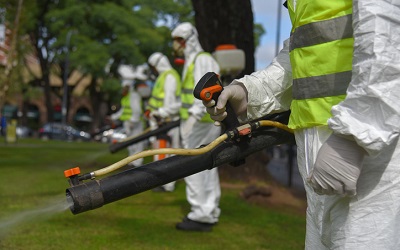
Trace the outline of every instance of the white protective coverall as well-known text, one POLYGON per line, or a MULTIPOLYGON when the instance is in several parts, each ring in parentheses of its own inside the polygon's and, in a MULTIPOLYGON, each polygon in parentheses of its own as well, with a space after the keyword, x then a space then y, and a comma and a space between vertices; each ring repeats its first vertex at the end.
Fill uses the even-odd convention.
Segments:
MULTIPOLYGON (((123 80, 122 86, 129 86, 130 96, 130 106, 132 111, 132 115, 130 119, 131 120, 123 121, 123 127, 128 138, 129 137, 139 134, 143 132, 143 123, 141 119, 142 115, 143 115, 141 97, 138 92, 133 89, 132 84, 133 80, 123 80)), ((130 156, 131 155, 141 152, 144 148, 144 142, 140 142, 127 147, 130 156)), ((117 112, 111 115, 111 119, 115 121, 119 119, 123 113, 123 105, 117 112)), ((140 166, 143 162, 143 157, 132 162, 136 166, 140 166)))
MULTIPOLYGON (((199 222, 212 223, 217 223, 220 213, 219 202, 221 194, 217 167, 211 170, 206 170, 196 174, 189 176, 185 178, 187 199, 191 207, 191 211, 187 217, 191 220, 199 222)), ((194 26, 189 23, 182 23, 175 28, 172 32, 172 37, 180 37, 186 39, 186 45, 184 49, 185 62, 181 79, 185 79, 188 66, 196 59, 194 63, 194 83, 196 84, 206 72, 214 72, 219 73, 219 66, 215 60, 210 56, 201 54, 196 57, 197 54, 203 51, 198 39, 198 33, 194 26)), ((189 108, 190 118, 181 122, 181 131, 182 143, 184 148, 196 148, 202 145, 206 145, 216 139, 220 134, 220 128, 213 125, 213 123, 199 122, 199 121, 207 111, 200 100, 195 99, 194 104, 189 108)))
MULTIPOLYGON (((172 74, 168 74, 165 78, 164 83, 164 95, 163 106, 154 111, 159 116, 163 119, 169 119, 173 121, 179 120, 179 110, 181 105, 179 99, 176 95, 177 88, 181 86, 180 85, 172 74)), ((167 57, 159 52, 155 52, 150 56, 148 60, 148 64, 154 67, 160 75, 164 72, 173 69, 167 57)), ((171 139, 171 143, 166 147, 178 148, 182 145, 180 143, 179 126, 168 131, 167 134, 171 139)), ((163 185, 163 186, 166 191, 173 191, 175 188, 175 182, 174 182, 163 185)), ((157 128, 157 123, 150 119, 150 126, 156 128, 157 128)), ((158 142, 154 142, 154 145, 158 142)), ((155 148, 159 148, 156 145, 155 148)))
MULTIPOLYGON (((400 32, 400 0, 353 0, 353 24, 354 44, 352 77, 345 100, 332 108, 332 116, 328 121, 328 126, 322 126, 296 130, 295 135, 298 151, 298 166, 306 187, 308 204, 307 215, 306 249, 400 249, 400 148, 398 143, 400 126, 400 32), (306 180, 313 166, 320 147, 333 131, 340 135, 352 135, 360 146, 369 153, 364 159, 362 170, 357 183, 357 195, 352 197, 345 197, 337 195, 317 195, 306 180)), ((248 92, 247 119, 252 120, 266 114, 289 110, 291 99, 291 68, 289 58, 288 41, 285 41, 284 48, 268 67, 236 81, 243 83, 248 92)))

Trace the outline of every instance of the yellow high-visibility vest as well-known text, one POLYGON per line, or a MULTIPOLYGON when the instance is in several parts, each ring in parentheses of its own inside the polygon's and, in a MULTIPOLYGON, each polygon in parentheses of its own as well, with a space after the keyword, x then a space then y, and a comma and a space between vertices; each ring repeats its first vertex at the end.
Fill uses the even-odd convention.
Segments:
POLYGON ((294 10, 293 0, 288 0, 288 7, 292 25, 289 50, 293 76, 293 100, 291 104, 291 113, 288 126, 293 129, 304 128, 327 124, 327 120, 331 117, 331 107, 341 102, 345 97, 347 88, 351 80, 353 47, 354 42, 352 24, 352 0, 344 0, 326 1, 322 0, 306 1, 297 1, 295 8, 294 10))
MULTIPOLYGON (((194 64, 196 59, 198 55, 202 54, 206 55, 211 56, 209 53, 205 52, 202 52, 198 53, 193 61, 188 67, 184 81, 182 83, 181 101, 182 103, 180 110, 180 118, 186 121, 189 117, 188 109, 192 106, 194 102, 194 98, 193 91, 195 86, 194 77, 194 64)), ((208 113, 206 113, 199 122, 207 122, 212 123, 215 121, 213 121, 208 113)))
POLYGON ((122 97, 121 100, 121 105, 123 109, 123 112, 121 116, 120 115, 120 120, 122 121, 126 121, 131 119, 132 115, 132 110, 130 104, 130 93, 128 93, 128 94, 122 97))
POLYGON ((177 71, 173 69, 172 69, 165 71, 160 74, 156 81, 152 91, 152 94, 147 105, 146 109, 152 111, 164 106, 164 101, 165 95, 164 88, 166 76, 170 74, 176 79, 177 84, 175 94, 178 98, 181 94, 181 82, 180 77, 177 71))

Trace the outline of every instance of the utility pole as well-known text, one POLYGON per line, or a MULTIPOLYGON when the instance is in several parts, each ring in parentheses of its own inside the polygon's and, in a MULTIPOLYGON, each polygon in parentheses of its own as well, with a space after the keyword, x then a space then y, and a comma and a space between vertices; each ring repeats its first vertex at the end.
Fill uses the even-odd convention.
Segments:
MULTIPOLYGON (((288 144, 287 145, 287 154, 288 162, 287 160, 288 176, 288 186, 291 187, 292 185, 293 168, 294 156, 294 144, 290 143, 288 144)), ((278 0, 277 26, 276 37, 276 41, 275 56, 277 56, 279 52, 280 44, 280 40, 281 20, 282 5, 283 6, 282 0, 278 0)))
POLYGON ((65 67, 63 77, 63 90, 62 109, 62 124, 66 124, 67 122, 68 106, 68 102, 69 90, 68 83, 69 63, 69 48, 71 36, 74 31, 70 30, 67 34, 66 39, 66 48, 65 67))
POLYGON ((6 95, 8 91, 11 81, 10 82, 10 77, 14 64, 13 66, 14 58, 14 53, 16 49, 17 38, 18 34, 19 23, 23 0, 19 0, 17 10, 16 16, 14 22, 10 44, 10 48, 8 51, 7 57, 7 61, 4 74, 5 80, 4 78, 3 86, 1 86, 0 93, 0 111, 2 111, 5 101, 6 95))
POLYGON ((281 24, 281 20, 282 4, 283 6, 282 0, 278 0, 278 5, 277 26, 276 37, 276 41, 275 56, 278 55, 280 46, 280 36, 281 24))

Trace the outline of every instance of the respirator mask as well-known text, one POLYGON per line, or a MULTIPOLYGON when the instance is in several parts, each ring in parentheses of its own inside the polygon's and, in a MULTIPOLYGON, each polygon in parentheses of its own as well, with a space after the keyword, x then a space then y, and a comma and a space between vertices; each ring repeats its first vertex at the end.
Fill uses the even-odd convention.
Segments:
POLYGON ((175 38, 173 41, 172 46, 173 52, 173 56, 176 57, 184 57, 184 49, 185 40, 181 38, 175 38))

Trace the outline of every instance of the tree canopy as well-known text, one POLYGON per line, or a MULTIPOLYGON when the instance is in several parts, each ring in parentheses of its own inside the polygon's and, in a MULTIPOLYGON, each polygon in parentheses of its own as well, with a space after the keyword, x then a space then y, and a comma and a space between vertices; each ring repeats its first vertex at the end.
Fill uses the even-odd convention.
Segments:
MULTIPOLYGON (((18 33, 20 40, 18 49, 21 54, 31 53, 38 60, 40 67, 40 74, 32 74, 29 86, 43 86, 49 122, 53 117, 53 105, 51 95, 56 94, 60 99, 62 95, 62 88, 54 88, 50 83, 50 75, 56 75, 61 78, 65 75, 70 76, 72 72, 79 71, 82 75, 73 86, 85 77, 90 77, 91 81, 90 85, 87 89, 92 101, 92 106, 97 106, 99 102, 108 101, 115 96, 120 87, 117 70, 119 65, 124 64, 136 65, 145 63, 149 55, 157 50, 171 56, 171 41, 170 32, 179 22, 190 21, 200 28, 201 34, 205 23, 194 19, 196 13, 191 4, 202 2, 191 0, 93 0, 89 1, 75 0, 19 0, 23 3, 18 33)), ((251 2, 247 0, 241 4, 241 0, 231 2, 224 0, 224 4, 232 3, 229 12, 235 13, 234 8, 239 9, 245 6, 246 14, 233 15, 231 19, 239 15, 242 25, 245 18, 252 24, 251 2)), ((261 26, 246 25, 246 34, 256 31, 254 40, 246 40, 245 46, 249 46, 249 61, 254 60, 254 47, 258 42, 258 38, 264 31, 261 26)), ((13 26, 12 18, 16 11, 18 1, 0 0, 0 6, 5 6, 8 13, 8 25, 12 30, 13 26)), ((232 31, 228 39, 240 40, 240 34, 232 35, 236 31, 232 31)), ((214 16, 215 18, 221 13, 226 13, 223 9, 219 9, 214 16)), ((227 28, 235 28, 236 21, 227 28)), ((209 46, 204 46, 207 51, 209 46)))
MULTIPOLYGON (((146 1, 132 0, 96 0, 90 1, 68 0, 35 0, 25 2, 23 11, 24 21, 21 25, 21 34, 28 34, 36 56, 40 63, 41 72, 40 79, 32 79, 32 82, 36 82, 45 88, 46 104, 48 111, 48 120, 52 119, 52 105, 50 96, 51 88, 49 78, 50 74, 54 73, 62 76, 65 72, 66 58, 69 58, 70 64, 68 75, 76 69, 84 75, 92 78, 92 85, 98 85, 98 79, 102 79, 104 91, 117 89, 106 85, 118 85, 118 78, 117 69, 120 64, 131 64, 135 65, 144 63, 149 55, 155 51, 159 51, 169 54, 170 28, 181 20, 191 20, 193 15, 189 0, 170 1, 166 0, 150 0, 146 1), (104 71, 107 66, 110 70, 104 71)), ((92 95, 103 95, 98 86, 91 86, 92 95)), ((113 97, 109 94, 104 96, 113 97)))

